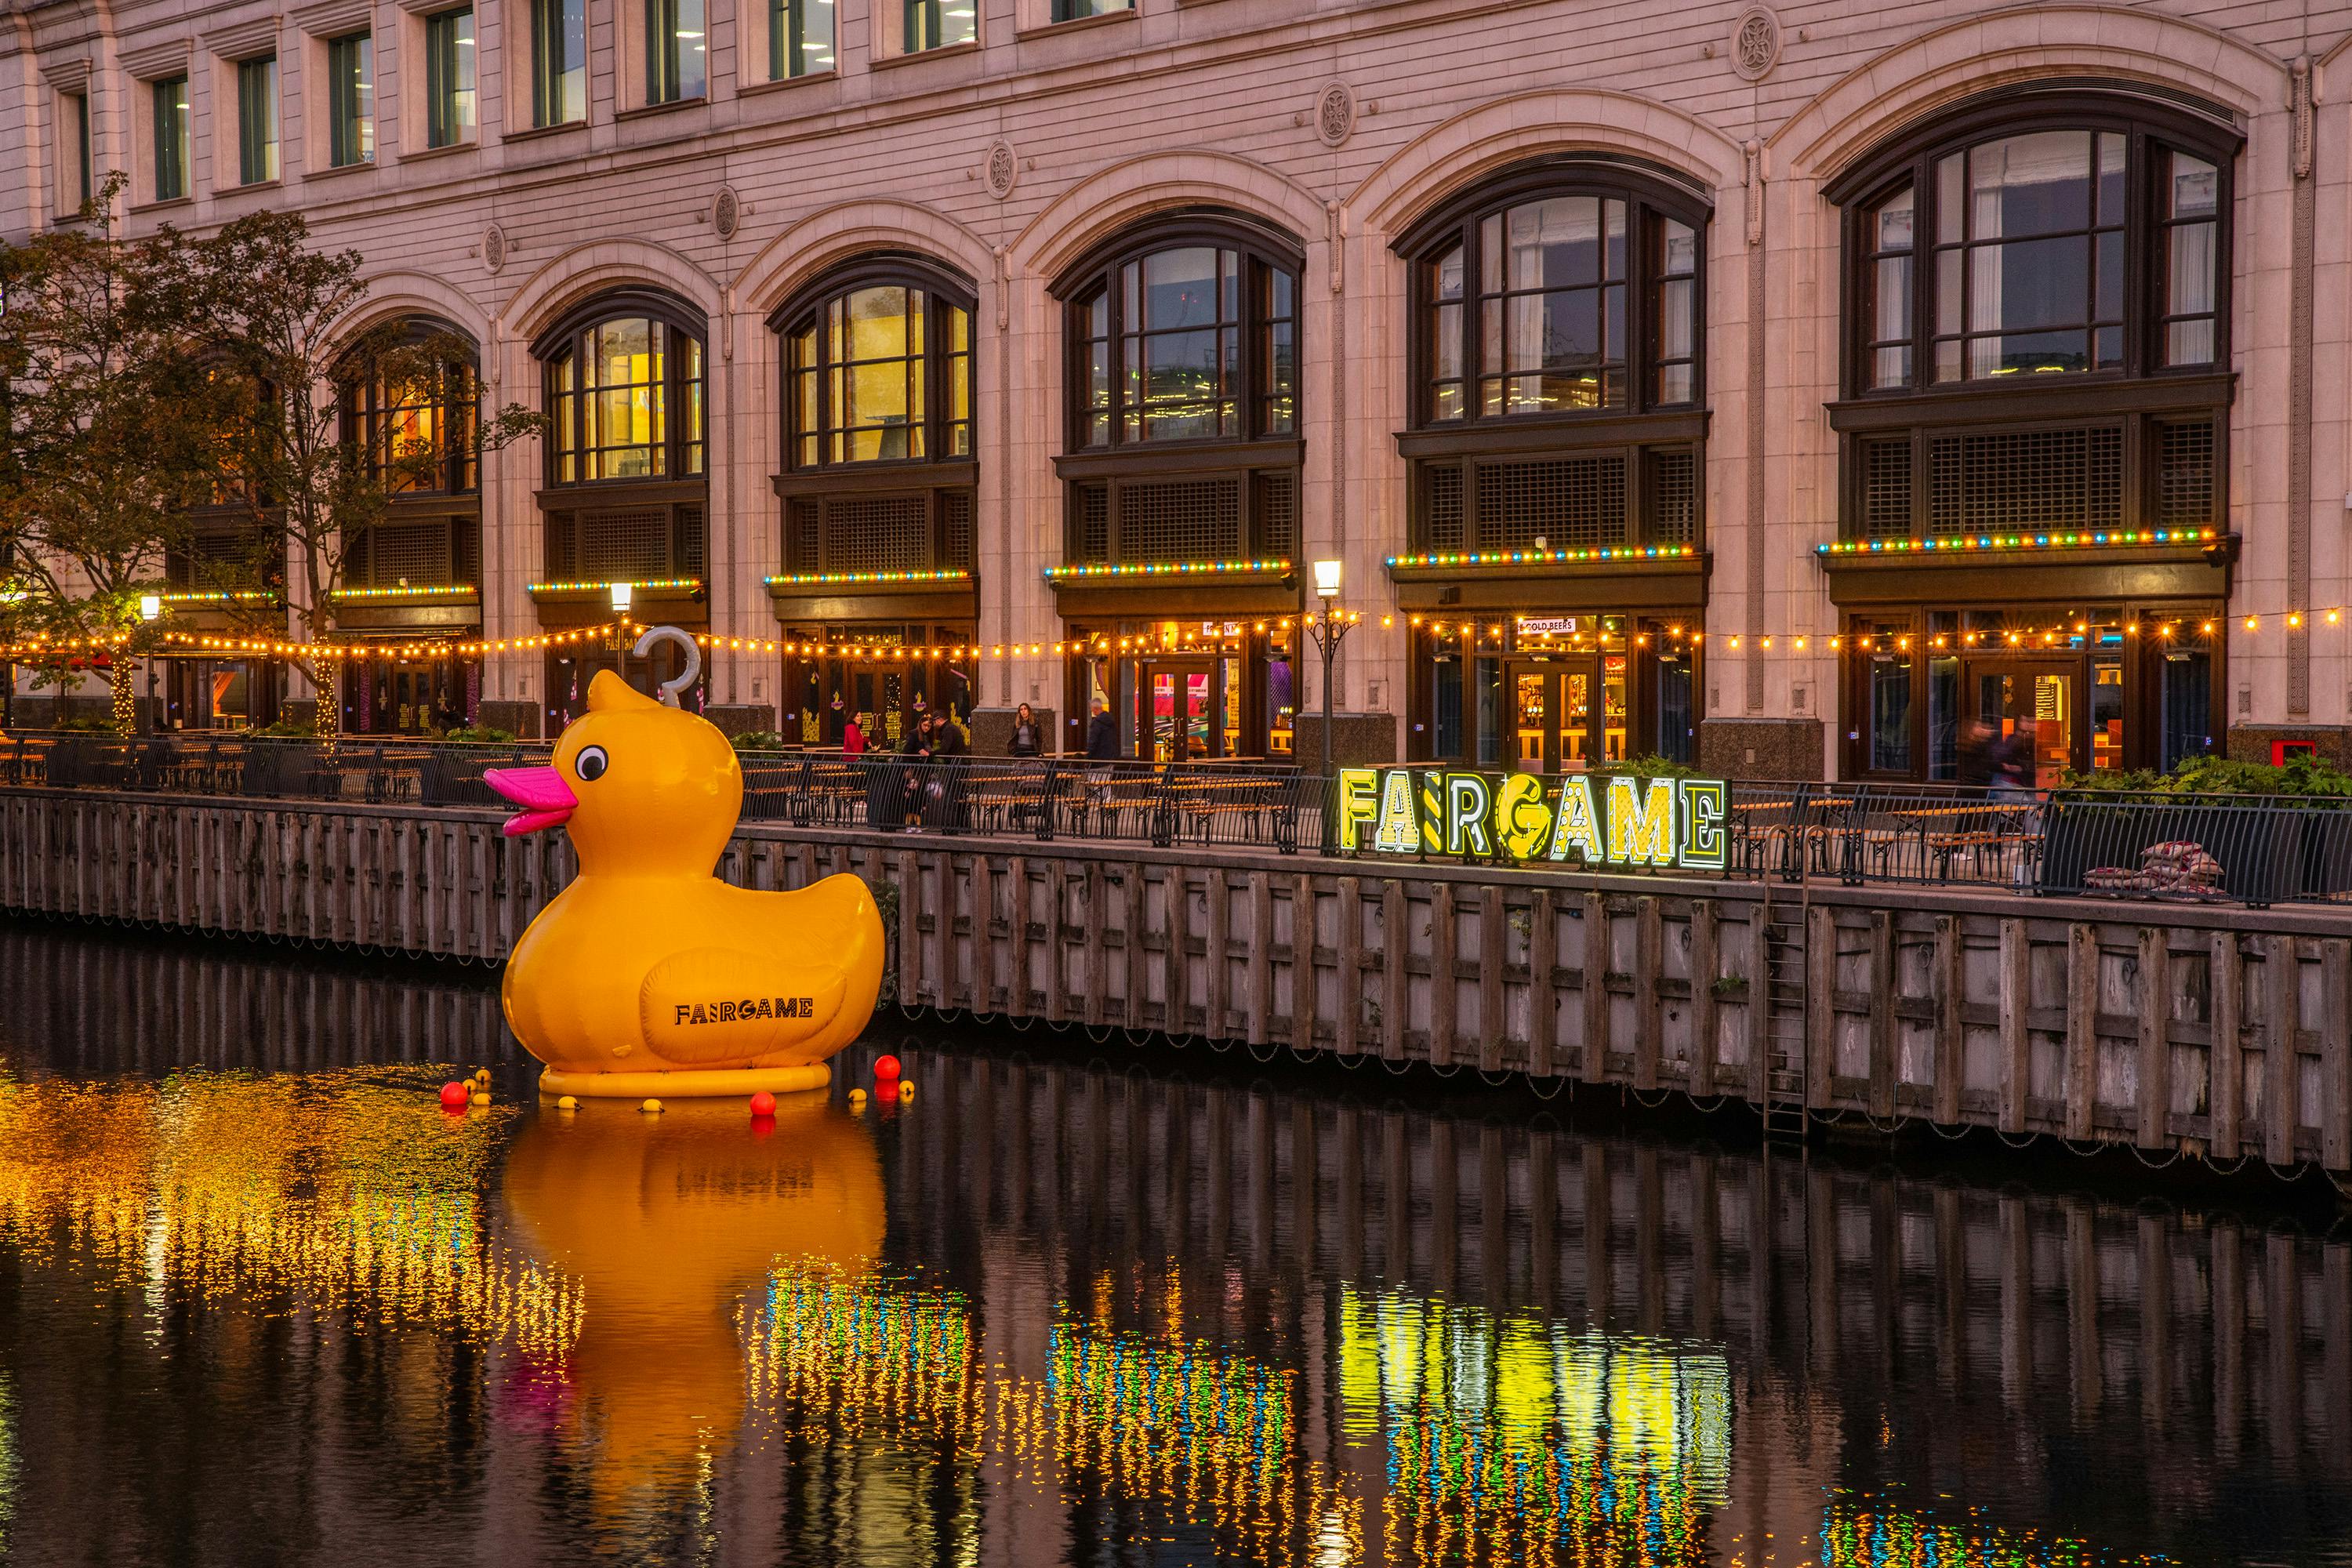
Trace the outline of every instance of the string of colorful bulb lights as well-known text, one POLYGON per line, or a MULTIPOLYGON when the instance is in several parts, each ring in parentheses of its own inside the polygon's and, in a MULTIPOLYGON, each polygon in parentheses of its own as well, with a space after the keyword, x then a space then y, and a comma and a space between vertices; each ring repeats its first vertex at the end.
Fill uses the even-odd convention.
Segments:
MULTIPOLYGON (((1500 647, 1515 640, 1518 649, 1604 650, 1666 646, 1699 648, 1712 641, 1732 652, 1759 652, 1789 657, 1849 652, 2057 649, 2094 637, 2191 643, 2224 635, 2345 626, 2349 610, 2332 606, 2325 610, 2250 613, 2235 618, 2187 616, 2098 622, 2074 617, 2050 624, 1943 633, 1717 633, 1675 625, 1651 629, 1570 631, 1525 625, 1526 616, 1449 618, 1415 614, 1402 617, 1412 631, 1500 647)), ((1307 624, 1304 616, 1209 624, 1231 629, 1180 629, 1028 642, 914 644, 694 635, 698 645, 710 650, 791 657, 916 661, 1067 658, 1121 653, 1208 651, 1233 648, 1244 634, 1283 635, 1307 624)), ((167 632, 154 639, 163 653, 280 658, 316 662, 465 658, 557 649, 606 641, 646 630, 646 624, 625 619, 561 631, 498 639, 425 638, 407 641, 299 642, 276 637, 167 632)), ((26 664, 111 657, 131 647, 133 633, 27 640, 0 647, 0 658, 26 664)), ((1364 615, 1348 611, 1338 618, 1361 625, 1364 615)), ((1378 625, 1391 629, 1399 617, 1384 614, 1378 625)))

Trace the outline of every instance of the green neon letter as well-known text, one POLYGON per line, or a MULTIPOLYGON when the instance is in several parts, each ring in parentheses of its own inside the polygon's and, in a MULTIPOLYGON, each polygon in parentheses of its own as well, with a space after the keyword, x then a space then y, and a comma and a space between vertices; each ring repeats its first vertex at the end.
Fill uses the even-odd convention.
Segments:
POLYGON ((1473 773, 1452 773, 1444 775, 1445 801, 1445 852, 1452 856, 1475 855, 1492 857, 1493 843, 1488 825, 1493 807, 1493 793, 1485 776, 1473 773))
POLYGON ((1722 870, 1727 867, 1727 842, 1724 823, 1727 813, 1727 785, 1721 781, 1685 780, 1680 783, 1685 836, 1680 861, 1685 869, 1722 870))
POLYGON ((1345 767, 1339 773, 1337 804, 1339 847, 1351 852, 1361 847, 1360 828, 1377 825, 1379 811, 1379 780, 1375 770, 1345 767))

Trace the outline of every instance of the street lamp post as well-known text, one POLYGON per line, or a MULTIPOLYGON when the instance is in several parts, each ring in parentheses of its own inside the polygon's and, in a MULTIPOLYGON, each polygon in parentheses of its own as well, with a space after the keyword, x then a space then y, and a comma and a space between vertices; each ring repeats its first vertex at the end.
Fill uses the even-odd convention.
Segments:
MULTIPOLYGON (((161 732, 165 727, 156 699, 157 679, 156 661, 151 653, 144 660, 150 726, 152 731, 161 732)), ((149 593, 141 595, 139 601, 139 613, 142 623, 152 625, 160 620, 163 611, 163 602, 160 594, 149 593)))
POLYGON ((1317 614, 1305 621, 1306 630, 1322 656, 1322 697, 1321 776, 1327 780, 1331 776, 1333 710, 1332 671, 1335 657, 1341 642, 1361 616, 1337 609, 1336 602, 1340 592, 1342 563, 1339 560, 1318 560, 1313 563, 1315 591, 1319 601, 1317 614))

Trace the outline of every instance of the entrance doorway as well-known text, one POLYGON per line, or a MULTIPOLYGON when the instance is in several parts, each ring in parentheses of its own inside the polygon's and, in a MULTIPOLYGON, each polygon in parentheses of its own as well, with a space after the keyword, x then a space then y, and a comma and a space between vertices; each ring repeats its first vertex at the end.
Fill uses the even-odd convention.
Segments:
POLYGON ((1238 754, 1240 724, 1239 659, 1149 659, 1139 661, 1135 732, 1143 739, 1142 754, 1158 763, 1225 757, 1238 754))
POLYGON ((1553 773, 1626 760, 1628 728, 1628 658, 1622 653, 1561 654, 1510 662, 1507 688, 1516 746, 1514 764, 1520 771, 1553 773))
POLYGON ((2067 770, 2078 765, 2074 743, 2081 695, 2081 661, 2047 662, 2002 659, 1996 662, 1970 660, 1969 688, 1973 699, 1974 736, 1998 757, 2012 753, 2021 767, 2030 768, 2034 787, 2056 788, 2067 770))

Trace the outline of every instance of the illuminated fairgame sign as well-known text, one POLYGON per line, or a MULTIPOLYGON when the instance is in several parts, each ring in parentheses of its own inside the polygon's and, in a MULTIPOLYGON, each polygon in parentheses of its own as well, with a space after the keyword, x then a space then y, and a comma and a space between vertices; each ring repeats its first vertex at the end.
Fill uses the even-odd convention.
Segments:
POLYGON ((1338 844, 1349 853, 1366 847, 1383 855, 1426 855, 1711 871, 1726 868, 1727 787, 1723 781, 1583 774, 1566 774, 1551 785, 1536 774, 1399 769, 1340 769, 1338 783, 1338 844))

